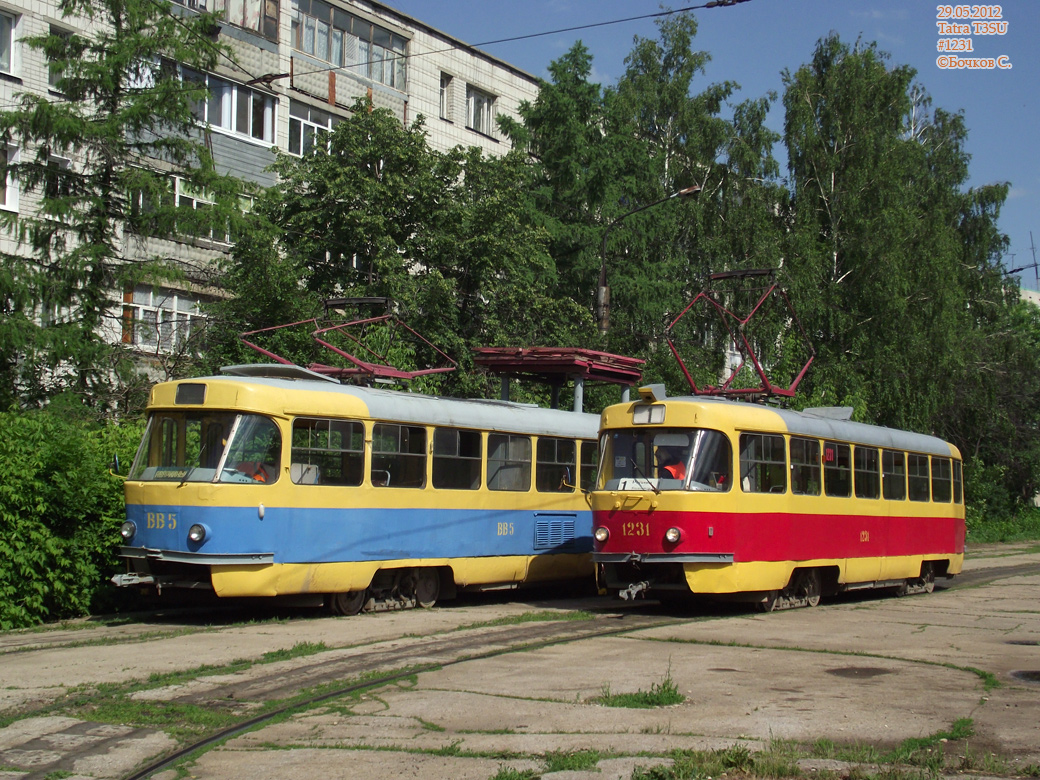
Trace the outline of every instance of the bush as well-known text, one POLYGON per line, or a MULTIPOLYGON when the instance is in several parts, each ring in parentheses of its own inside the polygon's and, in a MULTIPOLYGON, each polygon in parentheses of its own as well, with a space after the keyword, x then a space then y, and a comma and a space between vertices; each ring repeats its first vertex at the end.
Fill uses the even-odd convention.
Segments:
POLYGON ((5 467, 0 487, 0 628, 6 629, 86 614, 109 598, 108 575, 117 569, 118 529, 124 518, 122 481, 108 473, 114 454, 128 465, 142 433, 138 422, 98 424, 74 404, 56 403, 46 410, 0 412, 0 462, 5 467))

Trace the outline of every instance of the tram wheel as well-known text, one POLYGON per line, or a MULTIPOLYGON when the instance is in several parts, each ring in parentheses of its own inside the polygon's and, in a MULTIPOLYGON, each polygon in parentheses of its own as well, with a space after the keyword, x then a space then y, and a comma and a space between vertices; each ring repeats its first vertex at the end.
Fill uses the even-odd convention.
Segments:
POLYGON ((756 609, 758 612, 767 613, 774 611, 778 601, 780 593, 776 590, 767 592, 762 600, 756 602, 756 609))
POLYGON ((334 613, 345 616, 350 616, 358 614, 361 610, 365 603, 366 591, 355 591, 331 594, 331 608, 334 613))
POLYGON ((429 568, 417 569, 414 576, 414 593, 417 605, 423 608, 430 608, 434 606, 439 596, 440 588, 440 579, 437 570, 429 568))
POLYGON ((796 598, 805 600, 806 606, 811 607, 815 607, 820 603, 821 595, 821 586, 819 574, 814 568, 800 572, 796 586, 796 598))

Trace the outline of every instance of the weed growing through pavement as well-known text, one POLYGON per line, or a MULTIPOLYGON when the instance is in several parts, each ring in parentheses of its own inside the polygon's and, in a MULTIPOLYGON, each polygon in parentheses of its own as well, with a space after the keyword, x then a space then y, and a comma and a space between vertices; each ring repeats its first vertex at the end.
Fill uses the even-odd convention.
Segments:
POLYGON ((648 691, 639 690, 631 693, 612 693, 608 684, 604 685, 603 691, 601 695, 592 699, 591 702, 611 707, 647 709, 675 705, 683 702, 685 698, 679 691, 669 673, 661 683, 653 683, 648 691))

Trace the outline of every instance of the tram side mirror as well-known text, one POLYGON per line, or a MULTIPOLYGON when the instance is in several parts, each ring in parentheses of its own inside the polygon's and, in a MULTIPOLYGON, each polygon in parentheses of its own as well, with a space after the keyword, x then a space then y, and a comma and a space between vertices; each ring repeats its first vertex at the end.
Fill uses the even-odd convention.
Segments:
POLYGON ((117 452, 113 457, 109 471, 110 476, 111 475, 122 479, 126 479, 126 477, 120 474, 120 462, 119 457, 117 452))

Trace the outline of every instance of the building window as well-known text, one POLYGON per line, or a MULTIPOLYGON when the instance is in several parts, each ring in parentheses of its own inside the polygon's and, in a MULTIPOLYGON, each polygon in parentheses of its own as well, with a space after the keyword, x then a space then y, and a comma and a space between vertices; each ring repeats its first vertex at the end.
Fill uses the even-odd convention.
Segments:
MULTIPOLYGON (((52 90, 59 91, 58 84, 64 75, 63 69, 59 68, 55 61, 48 59, 48 71, 49 85, 52 90)), ((73 35, 70 31, 50 25, 49 32, 50 36, 62 39, 66 46, 73 35)))
POLYGON ((138 285, 135 289, 124 294, 122 342, 148 351, 170 353, 184 350, 193 336, 201 331, 204 322, 198 298, 187 293, 143 285, 138 285))
POLYGON ((15 61, 14 50, 16 21, 16 17, 6 13, 0 12, 0 72, 11 74, 14 72, 15 61))
MULTIPOLYGON (((261 34, 270 40, 277 40, 277 35, 279 8, 278 0, 212 0, 213 11, 223 12, 223 19, 232 24, 261 34)), ((207 4, 207 0, 186 0, 186 4, 193 1, 196 6, 204 10, 207 4)))
POLYGON ((53 199, 66 198, 70 196, 72 191, 71 182, 70 161, 64 158, 53 156, 48 159, 46 176, 44 186, 44 193, 47 198, 53 199))
POLYGON ((16 147, 9 147, 0 146, 0 210, 18 211, 18 190, 15 180, 8 169, 8 165, 18 163, 18 151, 16 147))
POLYGON ((350 73, 404 91, 406 84, 406 55, 407 39, 380 26, 331 5, 323 0, 293 0, 291 39, 294 48, 338 67, 346 68, 350 73))
POLYGON ((452 120, 453 76, 446 73, 441 73, 440 80, 439 111, 440 118, 450 121, 452 120))
POLYGON ((183 80, 204 86, 209 92, 208 98, 199 99, 193 108, 193 113, 196 119, 213 127, 268 143, 274 143, 275 101, 273 96, 220 78, 184 67, 182 71, 183 80))
POLYGON ((301 156, 311 151, 319 132, 330 131, 339 123, 340 119, 327 112, 296 101, 290 101, 290 109, 288 153, 301 156))
POLYGON ((488 136, 492 136, 494 127, 494 110, 495 98, 490 95, 472 87, 467 87, 467 127, 488 136))

